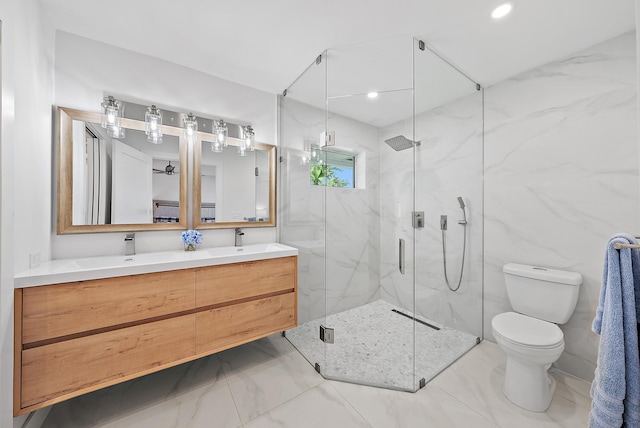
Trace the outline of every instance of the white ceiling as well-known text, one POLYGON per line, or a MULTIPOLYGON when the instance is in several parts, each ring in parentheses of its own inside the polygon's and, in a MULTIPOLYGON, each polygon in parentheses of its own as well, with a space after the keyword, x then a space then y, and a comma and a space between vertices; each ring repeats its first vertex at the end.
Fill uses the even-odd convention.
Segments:
POLYGON ((39 0, 55 28, 183 65, 222 78, 272 93, 280 93, 292 83, 322 51, 361 42, 396 37, 414 37, 424 40, 429 47, 483 86, 488 86, 524 71, 565 56, 635 28, 635 0, 513 0, 514 12, 506 18, 496 22, 489 17, 492 8, 502 2, 494 0, 297 0, 108 0, 39 0))

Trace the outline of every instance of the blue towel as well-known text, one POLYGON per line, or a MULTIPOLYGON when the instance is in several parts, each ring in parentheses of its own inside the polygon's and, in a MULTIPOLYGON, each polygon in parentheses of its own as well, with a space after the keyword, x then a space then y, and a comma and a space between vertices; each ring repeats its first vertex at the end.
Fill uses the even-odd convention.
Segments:
POLYGON ((594 332, 601 335, 595 377, 591 388, 592 404, 589 423, 590 428, 640 427, 640 364, 638 334, 638 310, 635 299, 640 295, 640 255, 637 249, 623 249, 617 250, 612 247, 614 243, 635 244, 635 240, 629 235, 618 234, 610 239, 606 252, 600 301, 592 327, 594 332))

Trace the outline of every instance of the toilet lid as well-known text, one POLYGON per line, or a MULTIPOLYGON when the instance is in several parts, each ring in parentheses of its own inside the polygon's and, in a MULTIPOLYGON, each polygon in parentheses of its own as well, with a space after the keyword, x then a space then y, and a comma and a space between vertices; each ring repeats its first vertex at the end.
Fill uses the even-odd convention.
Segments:
POLYGON ((555 324, 517 313, 513 312, 507 312, 495 316, 492 320, 492 326, 494 333, 499 335, 506 340, 523 345, 535 347, 553 347, 559 345, 563 340, 563 334, 560 328, 555 324))

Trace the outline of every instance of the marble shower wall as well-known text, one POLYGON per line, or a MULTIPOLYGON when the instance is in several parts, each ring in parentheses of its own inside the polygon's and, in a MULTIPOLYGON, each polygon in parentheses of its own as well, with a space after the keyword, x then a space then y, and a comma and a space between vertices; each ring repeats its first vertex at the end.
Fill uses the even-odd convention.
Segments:
POLYGON ((299 251, 299 304, 298 315, 300 324, 323 317, 332 314, 362 305, 379 298, 379 129, 338 115, 328 115, 329 127, 336 135, 336 149, 356 155, 357 168, 365 169, 359 175, 356 189, 326 188, 309 184, 309 165, 301 162, 302 156, 308 156, 303 147, 318 143, 320 135, 325 129, 325 111, 286 97, 281 99, 280 118, 281 123, 280 154, 283 158, 280 168, 280 242, 297 247, 299 251))
POLYGON ((384 140, 399 134, 413 136, 413 121, 408 120, 383 128, 381 134, 381 265, 381 294, 384 299, 414 312, 414 291, 411 283, 404 278, 411 274, 408 269, 404 276, 399 273, 397 266, 397 240, 402 237, 408 242, 407 260, 411 248, 415 242, 415 312, 424 317, 476 336, 482 336, 482 172, 482 93, 473 89, 474 93, 459 100, 415 116, 415 137, 421 143, 415 150, 415 185, 412 170, 414 153, 410 150, 396 152, 384 144, 384 140), (465 268, 459 291, 449 291, 444 276, 440 215, 448 215, 448 228, 445 234, 447 253, 447 271, 450 284, 455 287, 459 281, 465 228, 457 223, 463 216, 457 200, 458 195, 464 198, 467 209, 467 235, 465 268), (412 200, 415 186, 415 210, 425 212, 425 228, 413 230, 411 222, 412 200))
POLYGON ((629 33, 561 60, 532 70, 486 89, 485 94, 485 263, 484 271, 485 307, 484 325, 485 337, 493 340, 490 321, 496 314, 510 310, 501 267, 509 262, 537 265, 580 272, 584 278, 576 311, 566 325, 561 326, 565 336, 565 352, 556 364, 558 368, 586 380, 593 380, 599 337, 591 332, 591 325, 598 302, 605 246, 609 237, 616 232, 640 233, 637 115, 637 103, 635 34, 629 33))

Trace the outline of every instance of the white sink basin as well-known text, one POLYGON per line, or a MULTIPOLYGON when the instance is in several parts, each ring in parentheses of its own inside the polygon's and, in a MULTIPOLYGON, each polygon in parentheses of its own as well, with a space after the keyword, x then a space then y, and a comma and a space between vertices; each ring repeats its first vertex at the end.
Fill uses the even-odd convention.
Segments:
POLYGON ((277 254, 283 252, 288 252, 293 248, 277 243, 270 243, 266 244, 256 244, 237 247, 225 247, 211 248, 206 251, 213 257, 229 257, 246 255, 251 254, 251 255, 262 254, 266 256, 277 254))
POLYGON ((177 253, 173 252, 161 252, 157 253, 150 253, 138 254, 130 256, 118 256, 96 257, 81 259, 76 259, 75 262, 81 269, 95 269, 117 267, 128 265, 138 265, 147 264, 164 263, 177 259, 177 253))

